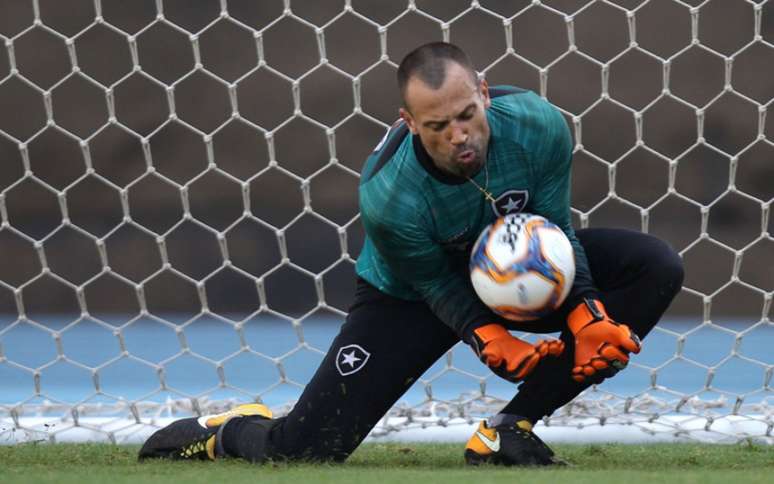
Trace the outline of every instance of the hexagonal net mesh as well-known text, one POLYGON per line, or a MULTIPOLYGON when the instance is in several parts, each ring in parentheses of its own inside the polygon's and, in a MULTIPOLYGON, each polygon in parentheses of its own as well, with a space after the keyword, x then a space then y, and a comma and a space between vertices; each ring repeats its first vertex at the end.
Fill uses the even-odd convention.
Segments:
MULTIPOLYGON (((344 318, 354 287, 354 263, 364 238, 356 207, 359 167, 398 112, 394 73, 403 54, 425 41, 444 38, 463 46, 490 84, 514 84, 537 91, 564 112, 575 136, 573 212, 577 226, 621 226, 655 234, 673 244, 686 262, 686 286, 625 373, 588 391, 545 421, 545 425, 582 427, 619 424, 651 434, 714 440, 771 439, 772 299, 774 288, 774 244, 770 214, 774 175, 774 116, 768 115, 774 96, 774 1, 766 0, 452 0, 204 1, 35 0, 5 3, 0 21, 0 154, 0 440, 92 438, 115 441, 137 440, 169 418, 218 410, 238 402, 263 401, 281 413, 292 406, 344 318)), ((418 382, 375 430, 375 435, 406 429, 470 423, 499 409, 515 391, 480 365, 460 344, 418 382)))

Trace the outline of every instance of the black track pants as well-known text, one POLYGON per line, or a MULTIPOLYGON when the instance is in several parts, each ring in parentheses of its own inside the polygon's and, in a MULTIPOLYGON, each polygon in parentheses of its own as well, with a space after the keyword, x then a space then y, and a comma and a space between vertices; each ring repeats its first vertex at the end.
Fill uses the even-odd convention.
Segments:
MULTIPOLYGON (((411 302, 388 296, 360 279, 352 307, 346 320, 323 361, 290 413, 276 422, 269 432, 245 419, 236 420, 224 430, 223 443, 229 454, 256 461, 252 449, 264 447, 251 444, 255 439, 267 439, 268 457, 278 459, 329 461, 343 461, 350 455, 379 420, 429 367, 459 341, 455 333, 437 318, 423 302, 411 302)), ((651 236, 633 231, 613 229, 584 229, 576 232, 587 254, 592 275, 609 314, 617 321, 624 322, 643 339, 661 317, 681 287, 683 275, 682 263, 678 255, 663 242, 651 236)), ((565 317, 570 308, 562 308, 553 315, 536 323, 514 325, 512 329, 540 332, 560 332, 567 346, 561 358, 544 360, 521 386, 517 394, 502 411, 538 420, 570 401, 589 385, 576 383, 570 376, 573 363, 573 339, 566 327, 565 317)))

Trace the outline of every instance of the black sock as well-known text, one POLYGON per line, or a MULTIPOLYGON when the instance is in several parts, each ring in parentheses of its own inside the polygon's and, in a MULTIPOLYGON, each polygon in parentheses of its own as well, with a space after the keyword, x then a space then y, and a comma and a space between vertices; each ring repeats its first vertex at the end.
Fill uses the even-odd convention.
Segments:
POLYGON ((513 414, 502 411, 490 419, 488 423, 489 427, 493 427, 501 425, 516 426, 519 421, 525 420, 529 421, 531 425, 535 425, 536 421, 528 417, 518 414, 513 414))
POLYGON ((271 457, 267 453, 269 432, 276 421, 259 416, 234 417, 224 424, 222 431, 220 443, 227 456, 244 458, 249 461, 259 463, 271 457))

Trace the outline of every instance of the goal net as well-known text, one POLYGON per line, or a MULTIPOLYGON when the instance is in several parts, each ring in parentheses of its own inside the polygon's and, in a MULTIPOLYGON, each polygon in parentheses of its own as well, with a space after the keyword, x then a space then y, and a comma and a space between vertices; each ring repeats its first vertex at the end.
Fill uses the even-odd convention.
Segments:
MULTIPOLYGON (((0 34, 0 443, 32 440, 137 442, 171 419, 221 410, 237 403, 263 401, 280 415, 292 407, 343 321, 354 289, 354 264, 364 237, 358 216, 357 187, 362 162, 397 115, 398 97, 394 79, 398 61, 412 48, 430 40, 450 40, 464 48, 491 85, 508 84, 535 90, 562 110, 574 134, 573 216, 576 227, 617 226, 655 234, 677 248, 686 266, 685 285, 671 308, 625 373, 587 391, 543 423, 541 428, 627 431, 643 436, 734 442, 745 438, 772 442, 774 245, 771 212, 774 174, 774 0, 416 0, 385 2, 362 0, 154 0, 29 0, 3 3, 0 34)), ((497 411, 514 394, 514 387, 493 375, 459 344, 424 375, 374 431, 374 437, 464 427, 497 411)))

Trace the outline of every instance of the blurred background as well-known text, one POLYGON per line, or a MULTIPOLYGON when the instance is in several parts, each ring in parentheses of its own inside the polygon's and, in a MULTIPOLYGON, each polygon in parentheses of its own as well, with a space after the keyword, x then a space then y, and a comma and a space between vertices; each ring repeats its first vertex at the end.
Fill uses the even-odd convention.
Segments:
POLYGON ((85 308, 93 318, 126 320, 144 309, 183 322, 207 309, 237 322, 262 307, 290 316, 346 311, 354 286, 353 264, 364 238, 357 216, 357 175, 367 155, 397 116, 396 67, 403 55, 423 42, 447 38, 467 51, 489 83, 518 85, 542 93, 565 113, 579 144, 574 160, 573 207, 577 226, 610 226, 646 230, 670 242, 686 260, 685 288, 670 311, 670 317, 723 323, 726 317, 753 323, 770 314, 774 285, 774 218, 769 214, 774 188, 774 2, 759 0, 543 0, 458 0, 197 0, 0 0, 0 289, 0 323, 17 320, 21 307, 31 321, 55 314, 70 322, 85 308))

